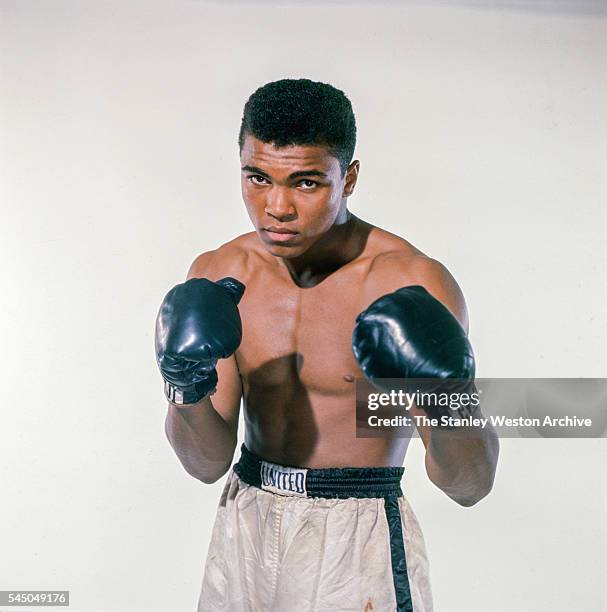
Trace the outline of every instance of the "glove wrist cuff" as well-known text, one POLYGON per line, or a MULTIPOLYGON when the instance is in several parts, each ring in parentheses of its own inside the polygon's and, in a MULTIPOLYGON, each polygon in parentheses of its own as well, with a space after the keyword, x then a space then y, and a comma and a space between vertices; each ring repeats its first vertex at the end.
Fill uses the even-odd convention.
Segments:
POLYGON ((166 398, 172 403, 176 405, 190 405, 195 404, 202 400, 205 397, 215 392, 216 384, 216 379, 210 388, 208 383, 197 383, 185 388, 175 386, 167 381, 164 382, 164 390, 166 398))

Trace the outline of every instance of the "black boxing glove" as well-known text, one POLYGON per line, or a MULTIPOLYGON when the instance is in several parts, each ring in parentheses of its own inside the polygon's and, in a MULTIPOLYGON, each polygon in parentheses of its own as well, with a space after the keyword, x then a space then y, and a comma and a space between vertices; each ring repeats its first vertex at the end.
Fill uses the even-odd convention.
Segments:
POLYGON ((165 393, 170 402, 177 404, 194 404, 216 389, 217 381, 216 364, 219 359, 228 357, 236 351, 242 339, 242 325, 237 305, 246 287, 238 280, 228 277, 215 282, 202 278, 194 278, 176 286, 167 293, 160 307, 156 322, 155 345, 157 362, 165 383, 165 393))
MULTIPOLYGON (((415 383, 414 388, 426 393, 444 394, 463 393, 469 394, 474 392, 475 361, 472 348, 464 330, 448 309, 421 286, 408 286, 379 298, 357 317, 353 333, 353 351, 361 369, 367 378, 377 386, 386 390, 392 387, 383 387, 380 379, 426 379, 415 383)), ((454 416, 449 406, 437 401, 419 406, 428 413, 430 417, 454 416)), ((467 409, 458 406, 459 416, 466 416, 474 406, 467 409)), ((406 390, 412 391, 405 382, 406 390)))

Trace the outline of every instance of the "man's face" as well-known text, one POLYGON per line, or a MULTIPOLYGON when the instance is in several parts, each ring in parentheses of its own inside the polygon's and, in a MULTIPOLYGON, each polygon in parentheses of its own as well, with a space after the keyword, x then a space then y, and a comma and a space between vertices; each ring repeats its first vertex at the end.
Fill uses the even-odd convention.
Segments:
POLYGON ((350 171, 342 178, 338 160, 321 145, 293 145, 277 148, 271 143, 265 143, 248 134, 245 139, 241 152, 241 183, 243 198, 250 218, 266 249, 273 255, 286 258, 297 257, 305 252, 332 227, 339 216, 343 217, 345 213, 345 197, 350 194, 355 182, 350 171))

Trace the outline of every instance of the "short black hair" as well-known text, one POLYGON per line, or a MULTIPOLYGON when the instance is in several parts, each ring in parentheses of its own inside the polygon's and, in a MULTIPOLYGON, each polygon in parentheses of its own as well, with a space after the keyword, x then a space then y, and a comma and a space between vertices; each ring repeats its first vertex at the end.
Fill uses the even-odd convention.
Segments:
POLYGON ((351 102, 342 91, 328 84, 304 79, 283 79, 265 84, 254 92, 245 104, 238 141, 241 150, 247 133, 266 143, 272 143, 276 146, 299 145, 324 145, 339 162, 343 176, 353 157, 356 140, 356 124, 351 102))

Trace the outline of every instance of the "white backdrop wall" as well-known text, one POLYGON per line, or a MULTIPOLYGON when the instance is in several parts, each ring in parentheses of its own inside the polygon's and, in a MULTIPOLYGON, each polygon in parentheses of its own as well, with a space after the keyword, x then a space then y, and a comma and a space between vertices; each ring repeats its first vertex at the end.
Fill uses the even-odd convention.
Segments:
MULTIPOLYGON (((607 16, 602 4, 589 2, 356 2, 52 1, 0 0, 1 279, 0 368, 4 398, 0 423, 0 589, 70 589, 73 611, 193 611, 222 480, 211 487, 186 476, 163 435, 165 405, 153 353, 153 322, 164 292, 183 279, 192 258, 251 228, 241 201, 236 140, 243 104, 254 88, 273 79, 303 76, 332 83, 350 95, 358 120, 361 176, 350 206, 356 214, 404 237, 451 268, 467 298, 481 377, 607 377, 606 204, 607 186, 607 16)), ((404 487, 424 527, 430 557, 437 612, 606 610, 606 440, 504 440, 495 491, 473 509, 460 508, 431 485, 424 473, 422 443, 416 440, 407 456, 404 487)))

